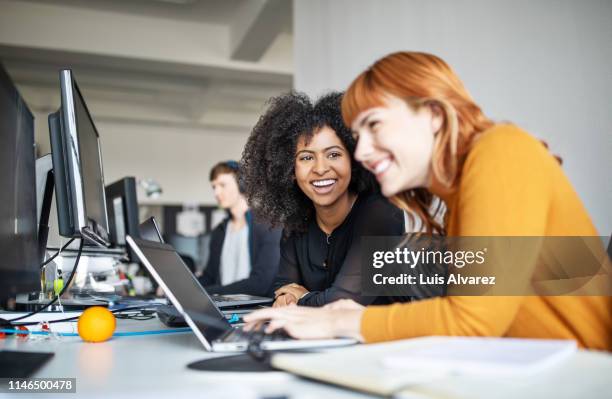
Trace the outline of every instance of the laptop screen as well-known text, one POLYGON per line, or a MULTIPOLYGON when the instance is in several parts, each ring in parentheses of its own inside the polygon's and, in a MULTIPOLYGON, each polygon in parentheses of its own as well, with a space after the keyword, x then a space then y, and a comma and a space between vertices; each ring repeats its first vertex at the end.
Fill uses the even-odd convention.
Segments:
POLYGON ((163 238, 159 230, 156 222, 154 217, 151 217, 139 225, 139 231, 140 237, 144 240, 152 241, 157 242, 164 243, 163 238))
POLYGON ((175 306, 184 310, 190 317, 206 340, 210 343, 232 328, 225 318, 188 268, 183 262, 171 245, 130 238, 128 242, 134 251, 149 270, 156 280, 165 290, 166 286, 170 292, 166 293, 175 306), (132 245, 131 241, 135 242, 136 246, 132 245))

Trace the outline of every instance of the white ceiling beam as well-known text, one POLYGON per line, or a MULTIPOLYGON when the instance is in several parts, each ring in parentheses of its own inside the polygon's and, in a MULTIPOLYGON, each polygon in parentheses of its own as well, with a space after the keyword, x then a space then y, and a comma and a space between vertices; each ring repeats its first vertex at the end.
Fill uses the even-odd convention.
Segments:
POLYGON ((291 0, 251 0, 244 3, 241 7, 235 20, 230 27, 231 55, 231 60, 248 61, 252 62, 259 61, 281 32, 287 17, 291 15, 291 0))

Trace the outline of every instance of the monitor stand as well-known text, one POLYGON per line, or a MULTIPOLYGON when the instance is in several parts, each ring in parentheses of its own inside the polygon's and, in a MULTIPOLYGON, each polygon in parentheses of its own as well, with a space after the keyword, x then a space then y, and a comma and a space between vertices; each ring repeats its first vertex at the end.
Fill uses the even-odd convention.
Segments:
POLYGON ((88 227, 83 227, 80 231, 81 236, 85 239, 101 248, 105 249, 110 247, 110 243, 106 240, 101 237, 95 230, 88 227))

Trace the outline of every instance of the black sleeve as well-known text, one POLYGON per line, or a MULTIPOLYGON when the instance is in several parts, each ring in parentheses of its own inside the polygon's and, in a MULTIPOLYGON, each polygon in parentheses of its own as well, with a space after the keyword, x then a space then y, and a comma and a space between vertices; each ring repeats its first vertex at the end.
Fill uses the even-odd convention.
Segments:
POLYGON ((225 230, 223 227, 223 222, 212 231, 209 243, 209 255, 206 267, 203 273, 199 278, 200 283, 204 286, 211 286, 219 284, 220 280, 220 276, 219 272, 220 268, 220 264, 221 250, 225 236, 225 230))
POLYGON ((278 273, 274 281, 273 290, 275 290, 287 284, 294 283, 302 285, 303 284, 298 264, 295 245, 295 241, 299 238, 295 235, 299 233, 295 233, 287 237, 282 237, 280 249, 280 261, 278 273))
POLYGON ((298 304, 305 306, 321 306, 339 299, 352 299, 360 304, 367 305, 375 301, 377 297, 360 295, 362 291, 361 282, 361 236, 396 236, 403 235, 405 231, 403 212, 391 204, 381 196, 375 196, 361 207, 354 227, 352 242, 343 263, 340 271, 329 288, 323 291, 310 292, 299 300, 298 304))
POLYGON ((260 296, 272 296, 272 285, 278 270, 280 254, 279 247, 280 238, 281 234, 280 229, 272 229, 267 226, 253 223, 253 244, 258 247, 252 249, 251 270, 248 278, 223 286, 218 285, 206 287, 207 292, 211 294, 246 294, 260 296))

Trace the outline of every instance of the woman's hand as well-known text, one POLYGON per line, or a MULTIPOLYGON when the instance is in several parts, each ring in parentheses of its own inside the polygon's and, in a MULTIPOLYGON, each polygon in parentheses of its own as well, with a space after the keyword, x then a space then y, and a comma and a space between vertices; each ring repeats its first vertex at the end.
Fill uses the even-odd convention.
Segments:
POLYGON ((272 307, 276 308, 279 307, 283 307, 293 305, 297 305, 298 300, 294 295, 290 294, 282 294, 278 296, 277 296, 272 306, 272 307))
POLYGON ((307 289, 300 285, 295 283, 290 283, 292 284, 287 284, 281 287, 274 292, 275 296, 275 300, 272 307, 283 307, 293 305, 297 305, 300 298, 309 292, 307 289))
POLYGON ((264 322, 270 320, 265 332, 270 333, 278 329, 284 329, 291 337, 303 339, 323 339, 339 337, 349 337, 363 341, 360 332, 360 325, 364 307, 348 309, 316 308, 297 306, 290 306, 279 308, 268 308, 259 310, 244 316, 245 325, 244 329, 248 331, 264 322))
POLYGON ((324 309, 331 309, 335 310, 339 309, 350 310, 361 310, 365 309, 365 307, 351 299, 342 299, 332 302, 323 306, 324 309))
POLYGON ((310 292, 307 289, 300 285, 295 283, 291 283, 283 286, 278 289, 274 292, 275 298, 279 298, 279 296, 288 294, 292 295, 298 300, 308 293, 310 292))

